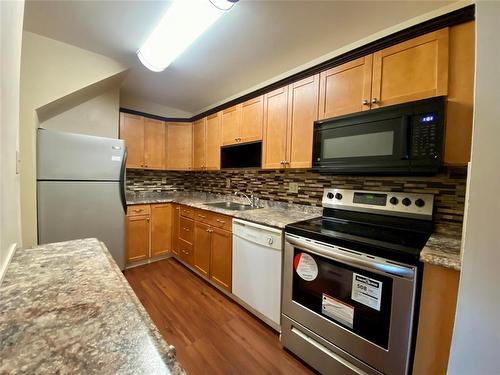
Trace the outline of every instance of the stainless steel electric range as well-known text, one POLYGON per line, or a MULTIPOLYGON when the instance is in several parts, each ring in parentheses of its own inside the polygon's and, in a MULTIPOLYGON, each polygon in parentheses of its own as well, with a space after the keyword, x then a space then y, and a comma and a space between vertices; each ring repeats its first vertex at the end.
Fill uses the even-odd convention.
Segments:
POLYGON ((281 339, 283 345, 323 374, 407 374, 411 372, 414 331, 420 291, 421 269, 419 254, 433 230, 433 195, 426 194, 394 193, 337 189, 326 189, 323 196, 323 217, 292 224, 286 227, 283 279, 281 339))

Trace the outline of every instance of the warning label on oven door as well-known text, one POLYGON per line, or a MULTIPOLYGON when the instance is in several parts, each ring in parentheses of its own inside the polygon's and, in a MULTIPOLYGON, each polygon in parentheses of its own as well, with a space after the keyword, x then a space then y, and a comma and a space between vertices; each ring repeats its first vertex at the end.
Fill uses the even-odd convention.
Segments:
POLYGON ((351 299, 358 302, 370 307, 380 312, 381 303, 382 289, 383 284, 379 281, 353 272, 352 290, 351 299))
POLYGON ((341 323, 350 328, 353 328, 354 307, 347 304, 332 297, 328 295, 323 293, 322 296, 322 313, 327 316, 341 323))

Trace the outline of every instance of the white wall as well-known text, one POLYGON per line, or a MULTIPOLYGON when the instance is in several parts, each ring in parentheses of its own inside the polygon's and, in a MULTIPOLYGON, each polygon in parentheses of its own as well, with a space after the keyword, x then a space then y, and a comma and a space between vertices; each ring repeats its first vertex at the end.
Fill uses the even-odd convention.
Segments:
POLYGON ((0 1, 0 61, 1 67, 0 104, 0 217, 0 281, 14 250, 21 243, 20 214, 20 181, 19 176, 16 172, 16 152, 18 148, 19 113, 19 97, 20 75, 22 32, 24 5, 24 1, 0 1))
POLYGON ((498 39, 500 32, 500 2, 478 1, 476 5, 476 78, 472 151, 467 190, 468 194, 465 215, 461 274, 457 309, 448 370, 448 374, 479 374, 483 375, 500 373, 500 139, 500 45, 498 39))
POLYGON ((41 127, 48 129, 74 133, 84 134, 112 138, 118 138, 119 116, 119 88, 114 88, 102 94, 59 114, 40 123, 41 127))
POLYGON ((194 114, 174 108, 166 106, 141 98, 130 95, 122 92, 120 99, 120 105, 121 107, 138 111, 165 117, 180 118, 190 118, 194 114))
POLYGON ((37 244, 36 197, 36 130, 39 124, 38 111, 43 110, 45 119, 51 118, 46 113, 61 113, 60 106, 68 109, 82 103, 77 100, 82 97, 86 100, 90 99, 89 94, 95 92, 95 86, 100 90, 108 85, 108 81, 115 82, 114 77, 122 76, 127 67, 107 57, 64 43, 32 33, 24 31, 22 43, 20 105, 20 131, 19 135, 21 166, 21 206, 22 246, 27 247, 37 244), (74 104, 68 108, 68 102, 74 104))

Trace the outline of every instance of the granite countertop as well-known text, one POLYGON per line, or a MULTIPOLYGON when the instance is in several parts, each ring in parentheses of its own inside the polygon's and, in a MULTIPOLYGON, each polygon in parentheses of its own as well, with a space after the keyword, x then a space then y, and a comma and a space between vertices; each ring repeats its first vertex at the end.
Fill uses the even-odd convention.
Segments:
POLYGON ((96 239, 83 239, 46 245, 35 248, 16 251, 0 286, 0 374, 49 373, 154 374, 186 374, 176 359, 175 348, 165 342, 103 244, 96 239))
POLYGON ((453 269, 459 271, 461 270, 461 235, 460 235, 462 228, 448 227, 436 228, 436 232, 432 234, 423 249, 420 256, 420 260, 425 263, 453 269))
POLYGON ((156 193, 131 194, 127 194, 127 205, 163 203, 172 202, 227 215, 236 218, 283 229, 287 225, 299 221, 311 219, 322 215, 322 208, 318 207, 262 200, 260 204, 262 208, 244 211, 229 210, 205 205, 209 203, 227 201, 233 201, 243 203, 248 203, 242 198, 233 196, 195 192, 170 192, 156 193))

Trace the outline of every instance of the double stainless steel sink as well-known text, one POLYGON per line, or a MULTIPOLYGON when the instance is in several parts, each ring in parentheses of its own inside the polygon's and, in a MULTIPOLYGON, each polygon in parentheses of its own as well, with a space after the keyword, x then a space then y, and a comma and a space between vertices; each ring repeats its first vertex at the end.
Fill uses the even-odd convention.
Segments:
POLYGON ((207 203, 204 205, 208 206, 220 208, 228 210, 238 211, 242 211, 258 209, 262 207, 258 207, 252 206, 249 204, 245 204, 233 202, 217 202, 213 203, 207 203))

